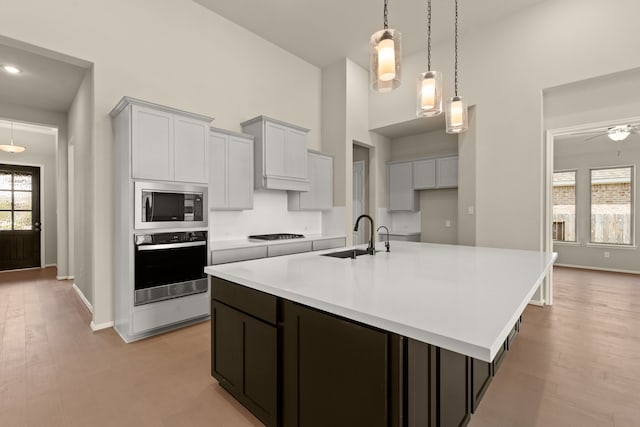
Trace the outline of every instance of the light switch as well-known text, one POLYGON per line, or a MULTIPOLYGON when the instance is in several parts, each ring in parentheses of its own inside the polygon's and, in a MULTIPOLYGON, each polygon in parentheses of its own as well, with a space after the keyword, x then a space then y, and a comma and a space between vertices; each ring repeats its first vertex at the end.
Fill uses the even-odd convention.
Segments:
POLYGON ((445 220, 445 227, 451 227, 451 220, 445 220))
POLYGON ((474 206, 468 206, 468 209, 467 210, 469 215, 473 215, 474 213, 474 206))

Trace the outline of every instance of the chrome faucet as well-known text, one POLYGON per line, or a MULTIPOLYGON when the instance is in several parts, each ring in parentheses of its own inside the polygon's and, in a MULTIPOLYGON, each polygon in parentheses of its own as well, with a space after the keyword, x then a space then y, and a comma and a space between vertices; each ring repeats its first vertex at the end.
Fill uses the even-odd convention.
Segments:
POLYGON ((385 242, 386 252, 390 252, 389 233, 389 231, 387 227, 383 225, 382 225, 378 227, 376 231, 378 231, 382 228, 384 228, 386 231, 386 240, 385 242))
POLYGON ((358 217, 355 224, 354 228, 354 232, 358 232, 359 221, 364 217, 370 220, 370 237, 369 244, 366 251, 370 255, 375 255, 374 240, 374 223, 373 218, 366 214, 363 214, 358 217))

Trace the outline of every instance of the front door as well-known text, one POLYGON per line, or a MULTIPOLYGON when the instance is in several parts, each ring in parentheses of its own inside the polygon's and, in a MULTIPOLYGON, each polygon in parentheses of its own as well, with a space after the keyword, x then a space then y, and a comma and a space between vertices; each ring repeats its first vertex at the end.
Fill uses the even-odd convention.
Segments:
POLYGON ((41 266, 40 227, 40 169, 35 167, 0 164, 0 270, 20 269, 41 266))

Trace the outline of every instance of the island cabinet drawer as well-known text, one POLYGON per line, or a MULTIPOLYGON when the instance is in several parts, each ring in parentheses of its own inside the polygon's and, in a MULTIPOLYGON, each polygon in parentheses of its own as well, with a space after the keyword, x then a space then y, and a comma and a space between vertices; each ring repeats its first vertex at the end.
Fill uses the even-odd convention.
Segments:
POLYGON ((214 265, 263 258, 267 257, 267 246, 258 246, 256 247, 236 248, 232 249, 216 250, 212 251, 211 256, 211 264, 214 265))
POLYGON ((256 318, 273 325, 277 324, 277 297, 237 284, 215 277, 211 277, 211 285, 212 299, 218 301, 256 318))
POLYGON ((312 242, 312 250, 315 251, 330 249, 336 248, 345 247, 346 243, 346 238, 333 238, 331 239, 316 240, 312 242))
POLYGON ((282 244, 270 245, 268 247, 267 256, 272 257, 293 254, 307 252, 311 251, 312 244, 309 240, 304 242, 299 242, 282 244))

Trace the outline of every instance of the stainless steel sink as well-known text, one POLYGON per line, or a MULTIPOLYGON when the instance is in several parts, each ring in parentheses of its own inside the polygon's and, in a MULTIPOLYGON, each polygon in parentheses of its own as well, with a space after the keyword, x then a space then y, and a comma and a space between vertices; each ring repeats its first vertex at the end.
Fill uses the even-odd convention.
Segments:
POLYGON ((348 250, 340 251, 331 253, 321 254, 322 256, 326 256, 340 258, 355 258, 355 256, 358 256, 367 254, 367 251, 362 249, 350 249, 348 250))

